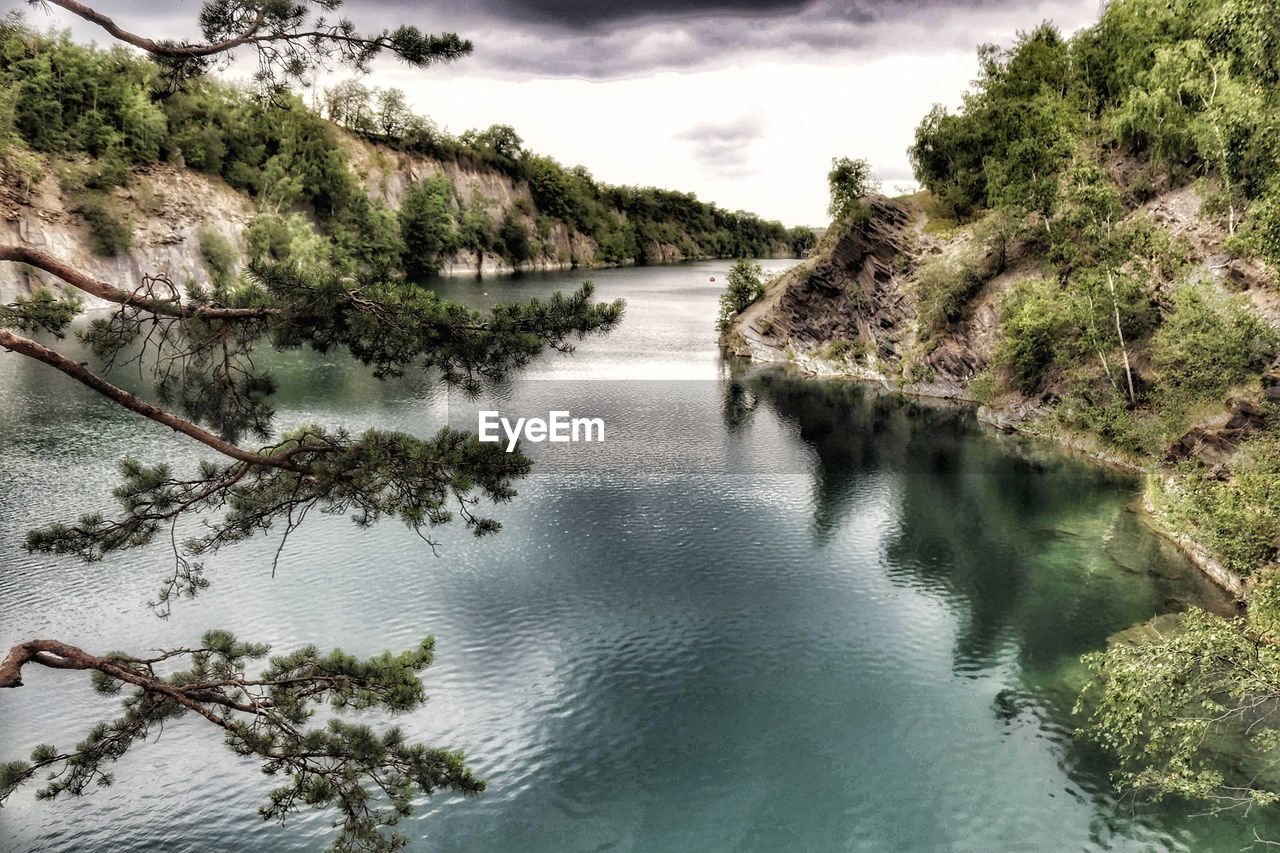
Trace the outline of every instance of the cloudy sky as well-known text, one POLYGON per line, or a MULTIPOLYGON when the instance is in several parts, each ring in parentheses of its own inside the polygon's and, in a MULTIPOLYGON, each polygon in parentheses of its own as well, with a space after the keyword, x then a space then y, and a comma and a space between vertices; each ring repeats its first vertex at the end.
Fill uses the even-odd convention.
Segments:
MULTIPOLYGON (((690 190, 727 208, 751 210, 789 224, 825 224, 825 173, 833 156, 867 157, 888 191, 911 180, 906 152, 916 123, 935 101, 954 106, 976 71, 975 45, 989 41, 1008 43, 1018 31, 1049 19, 1069 33, 1096 20, 1101 0, 606 0, 347 0, 343 12, 367 30, 409 23, 431 31, 451 30, 475 41, 475 54, 453 66, 417 71, 380 59, 369 83, 402 87, 415 108, 452 132, 499 123, 513 124, 531 148, 570 165, 583 164, 604 181, 690 190)), ((87 1, 127 28, 153 35, 196 37, 197 0, 173 0, 146 5, 120 0, 87 1)), ((31 24, 71 27, 77 37, 107 40, 91 26, 52 6, 27 11, 31 24)))

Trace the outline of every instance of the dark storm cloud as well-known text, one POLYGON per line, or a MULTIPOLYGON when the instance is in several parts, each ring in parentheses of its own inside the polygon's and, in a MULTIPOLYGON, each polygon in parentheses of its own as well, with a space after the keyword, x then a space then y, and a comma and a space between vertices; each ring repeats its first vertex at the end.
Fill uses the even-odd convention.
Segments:
MULTIPOLYGON (((926 43, 931 51, 974 45, 974 33, 966 26, 973 11, 1008 10, 1018 25, 1056 7, 1078 7, 1081 0, 1045 0, 1035 9, 1018 0, 682 0, 348 0, 341 11, 366 30, 411 23, 432 31, 454 30, 476 42, 476 53, 458 69, 461 74, 481 69, 524 75, 602 79, 642 75, 664 70, 683 70, 720 66, 751 57, 805 59, 892 50, 911 52, 926 43)), ((195 38, 194 23, 200 4, 193 0, 155 5, 117 0, 99 0, 91 5, 116 18, 121 25, 152 35, 195 38)), ((52 16, 33 15, 61 26, 74 23, 77 34, 107 41, 105 34, 57 9, 52 16)))
POLYGON ((726 123, 706 123, 693 126, 678 134, 675 138, 691 145, 694 159, 705 168, 725 177, 737 177, 753 173, 750 163, 752 146, 765 133, 759 119, 749 117, 726 123))
POLYGON ((722 17, 743 16, 756 17, 795 13, 810 5, 813 0, 731 0, 727 2, 691 2, 687 0, 616 0, 612 2, 590 2, 586 0, 489 0, 478 5, 482 8, 487 8, 498 17, 574 29, 590 29, 638 19, 666 17, 722 17))
MULTIPOLYGON (((734 0, 725 4, 703 0, 618 0, 604 3, 576 0, 440 0, 427 4, 410 4, 405 0, 374 0, 375 5, 400 20, 420 20, 434 27, 438 23, 456 29, 476 41, 475 64, 512 73, 602 79, 719 66, 748 57, 803 59, 889 49, 912 51, 923 44, 921 37, 904 38, 904 31, 927 32, 930 50, 973 46, 973 34, 962 25, 968 12, 1009 9, 1018 18, 1040 13, 1021 0, 734 0)), ((1078 6, 1078 0, 1060 0, 1060 6, 1078 6)), ((1042 8, 1052 9, 1054 0, 1046 0, 1042 8)))

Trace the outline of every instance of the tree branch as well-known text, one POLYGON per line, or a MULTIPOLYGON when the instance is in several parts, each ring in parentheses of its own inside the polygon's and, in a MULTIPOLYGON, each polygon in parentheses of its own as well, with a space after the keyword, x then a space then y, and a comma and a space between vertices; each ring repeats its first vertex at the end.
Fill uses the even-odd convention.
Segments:
POLYGON ((109 17, 75 0, 46 0, 102 28, 114 38, 155 55, 180 59, 205 57, 230 50, 250 42, 263 20, 260 12, 253 25, 238 37, 218 42, 196 45, 161 42, 124 30, 109 17))
POLYGON ((164 316, 179 318, 199 318, 211 320, 243 320, 263 318, 281 313, 281 308, 268 306, 247 308, 232 308, 189 304, 176 300, 159 300, 121 289, 87 275, 46 252, 28 246, 0 246, 0 261, 24 263, 49 273, 83 292, 106 301, 164 316))
POLYGON ((247 463, 285 469, 300 473, 307 473, 307 469, 282 459, 243 449, 188 421, 161 409, 110 383, 84 366, 31 339, 0 329, 0 348, 35 359, 53 367, 125 408, 188 436, 231 458, 247 463))

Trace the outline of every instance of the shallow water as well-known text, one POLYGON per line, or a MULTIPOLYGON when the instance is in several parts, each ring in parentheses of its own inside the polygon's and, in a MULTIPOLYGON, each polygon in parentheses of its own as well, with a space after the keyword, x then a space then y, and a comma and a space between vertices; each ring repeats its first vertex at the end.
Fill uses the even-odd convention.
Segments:
MULTIPOLYGON (((494 509, 505 530, 485 541, 444 529, 439 558, 395 521, 362 532, 345 519, 315 516, 287 542, 273 578, 274 539, 253 540, 210 559, 213 587, 161 621, 147 607, 170 559, 161 546, 91 567, 19 550, 25 529, 109 504, 114 460, 126 454, 183 465, 202 455, 190 442, 114 408, 42 366, 0 355, 0 600, 0 646, 33 636, 56 637, 99 651, 186 644, 217 625, 283 650, 312 642, 367 655, 437 636, 437 662, 427 673, 429 704, 399 721, 414 737, 465 751, 490 789, 479 798, 433 797, 403 826, 418 848, 438 850, 884 850, 1237 849, 1280 830, 1253 819, 1196 818, 1113 800, 1100 757, 1073 741, 1070 709, 1081 675, 1078 658, 1118 630, 1192 602, 1221 607, 1223 600, 1133 512, 1136 484, 1050 449, 987 433, 964 409, 902 400, 850 383, 808 381, 726 365, 715 348, 712 321, 725 263, 593 272, 601 297, 630 300, 620 331, 537 363, 524 377, 477 403, 443 392, 423 376, 382 384, 339 357, 295 353, 277 358, 281 427, 307 422, 430 432, 446 421, 473 430, 479 405, 527 416, 559 409, 606 420, 605 443, 530 446, 538 466, 513 503, 494 509)), ((119 764, 115 788, 45 804, 24 790, 0 811, 3 849, 322 849, 330 836, 327 814, 297 814, 282 829, 255 816, 271 781, 228 752, 205 723, 183 719, 119 764)), ((20 756, 41 740, 68 746, 115 704, 90 692, 85 676, 31 669, 24 689, 0 692, 0 760, 20 756)), ((585 275, 442 283, 443 289, 476 305, 569 287, 585 275)))

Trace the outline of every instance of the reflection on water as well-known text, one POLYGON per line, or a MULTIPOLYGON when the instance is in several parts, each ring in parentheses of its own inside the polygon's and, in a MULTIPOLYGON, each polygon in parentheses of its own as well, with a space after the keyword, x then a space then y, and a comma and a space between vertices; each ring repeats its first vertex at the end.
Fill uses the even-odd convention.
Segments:
MULTIPOLYGON (((1135 484, 1044 448, 987 434, 963 409, 896 399, 858 385, 731 369, 719 360, 711 328, 721 264, 598 272, 601 298, 628 297, 629 315, 617 335, 585 342, 573 359, 551 358, 489 398, 460 401, 422 378, 378 384, 344 360, 300 353, 279 359, 281 428, 303 421, 428 432, 446 421, 472 428, 477 407, 541 416, 553 408, 606 418, 606 444, 531 447, 539 463, 514 503, 497 509, 505 530, 487 541, 449 530, 439 559, 395 523, 360 532, 343 518, 315 517, 288 542, 273 580, 269 538, 228 550, 213 562, 213 588, 160 622, 144 606, 166 563, 154 550, 90 567, 20 552, 22 531, 82 507, 104 507, 113 479, 108 462, 128 452, 185 466, 200 455, 188 442, 137 421, 31 365, 0 356, 6 415, 0 423, 0 596, 5 604, 0 643, 51 635, 99 649, 180 644, 216 624, 285 650, 313 641, 365 655, 437 635, 438 663, 428 672, 429 705, 402 721, 412 736, 466 751, 491 788, 480 798, 426 801, 407 827, 417 846, 439 850, 1240 849, 1260 819, 1207 820, 1113 802, 1100 759, 1072 741, 1069 705, 1081 677, 1077 657, 1133 623, 1192 602, 1223 603, 1132 511, 1135 484)), ((299 815, 282 828, 260 824, 253 812, 271 782, 226 751, 206 725, 182 720, 119 766, 119 786, 77 802, 35 803, 28 792, 0 811, 0 847, 18 849, 319 849, 328 835, 325 815, 299 815)), ((113 706, 74 674, 34 672, 26 689, 0 693, 0 759, 47 739, 66 746, 113 706)), ((446 285, 475 305, 571 285, 567 276, 446 285)))

